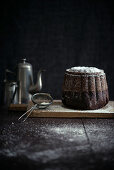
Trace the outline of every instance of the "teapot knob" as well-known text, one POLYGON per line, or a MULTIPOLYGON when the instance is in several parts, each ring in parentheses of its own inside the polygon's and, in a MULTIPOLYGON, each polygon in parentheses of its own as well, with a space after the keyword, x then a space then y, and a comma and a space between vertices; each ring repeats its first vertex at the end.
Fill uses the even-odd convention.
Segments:
POLYGON ((26 61, 26 58, 22 59, 23 63, 27 62, 26 61))

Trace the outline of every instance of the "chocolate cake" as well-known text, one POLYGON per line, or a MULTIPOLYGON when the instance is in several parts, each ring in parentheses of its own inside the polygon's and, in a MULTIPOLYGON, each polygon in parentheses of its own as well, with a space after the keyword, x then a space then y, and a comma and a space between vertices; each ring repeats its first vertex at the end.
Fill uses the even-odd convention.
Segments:
POLYGON ((93 67, 73 67, 71 68, 66 70, 64 77, 64 80, 62 92, 62 103, 68 107, 75 109, 88 110, 92 109, 97 109, 101 108, 107 104, 109 100, 108 89, 106 78, 106 76, 103 70, 93 67))

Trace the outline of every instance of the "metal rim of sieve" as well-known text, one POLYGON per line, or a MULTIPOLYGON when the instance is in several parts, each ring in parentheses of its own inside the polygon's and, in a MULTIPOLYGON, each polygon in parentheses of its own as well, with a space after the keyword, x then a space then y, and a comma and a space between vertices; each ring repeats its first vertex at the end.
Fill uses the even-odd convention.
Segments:
POLYGON ((46 93, 35 93, 31 98, 31 99, 33 103, 38 105, 39 106, 46 106, 47 107, 53 103, 53 99, 50 94, 46 93), (47 99, 49 102, 49 104, 44 104, 38 103, 34 100, 37 100, 35 99, 36 97, 40 98, 41 97, 45 97, 43 98, 47 97, 47 99))

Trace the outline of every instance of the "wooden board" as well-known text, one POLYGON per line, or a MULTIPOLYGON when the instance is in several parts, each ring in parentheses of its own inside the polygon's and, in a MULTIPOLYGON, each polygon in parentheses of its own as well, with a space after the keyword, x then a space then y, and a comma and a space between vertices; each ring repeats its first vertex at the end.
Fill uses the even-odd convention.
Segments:
MULTIPOLYGON (((55 100, 51 106, 50 106, 46 109, 38 109, 34 110, 30 116, 31 117, 53 117, 60 118, 58 117, 65 118, 114 118, 114 101, 110 101, 106 106, 100 109, 96 110, 84 110, 86 111, 70 109, 65 107, 60 100, 55 100)), ((31 101, 28 105, 27 110, 31 108, 33 105, 33 104, 31 101)))
MULTIPOLYGON (((26 111, 28 106, 28 104, 10 104, 10 107, 9 105, 8 110, 15 111, 26 111)), ((61 102, 61 100, 54 100, 54 104, 60 102, 61 102)), ((31 102, 30 101, 31 104, 30 105, 33 103, 31 102)))
POLYGON ((29 105, 25 104, 10 104, 10 105, 8 109, 8 110, 15 111, 26 111, 27 110, 27 106, 29 105))

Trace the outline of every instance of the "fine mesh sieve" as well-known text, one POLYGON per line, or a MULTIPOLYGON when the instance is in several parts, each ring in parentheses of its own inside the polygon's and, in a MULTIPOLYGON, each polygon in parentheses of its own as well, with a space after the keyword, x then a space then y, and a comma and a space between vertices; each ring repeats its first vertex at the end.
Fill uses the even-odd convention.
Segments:
POLYGON ((27 115, 23 121, 24 122, 30 115, 34 109, 44 109, 48 107, 48 106, 52 104, 53 100, 53 98, 49 95, 51 94, 45 93, 37 93, 33 95, 31 99, 34 104, 34 106, 32 107, 26 112, 21 116, 17 119, 19 120, 27 114, 27 115))
POLYGON ((43 93, 37 93, 33 95, 32 98, 31 97, 33 103, 38 105, 35 107, 39 107, 37 108, 42 109, 48 107, 51 103, 52 105, 53 100, 51 96, 49 95, 51 94, 43 93))

